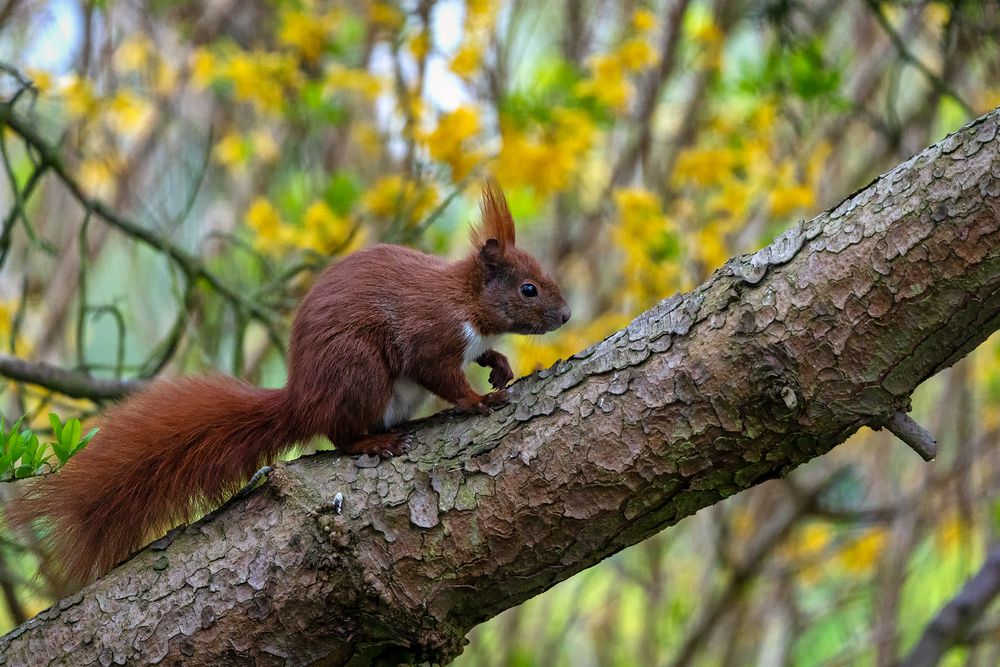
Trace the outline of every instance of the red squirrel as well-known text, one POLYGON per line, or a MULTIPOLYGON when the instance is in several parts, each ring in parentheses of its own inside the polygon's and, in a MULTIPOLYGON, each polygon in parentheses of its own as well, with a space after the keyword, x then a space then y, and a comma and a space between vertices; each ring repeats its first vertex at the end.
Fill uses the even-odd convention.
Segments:
POLYGON ((26 493, 9 507, 8 518, 15 526, 43 517, 51 526, 51 545, 66 582, 81 585, 107 572, 157 534, 194 516, 198 508, 218 505, 259 468, 297 443, 317 435, 326 436, 345 454, 400 455, 408 448, 406 435, 393 428, 409 419, 431 392, 465 411, 485 413, 506 402, 506 384, 514 378, 507 358, 492 347, 500 333, 539 334, 554 330, 569 320, 570 310, 558 286, 533 257, 516 247, 514 223, 502 191, 490 182, 482 189, 482 225, 472 230, 473 252, 454 262, 399 246, 377 245, 341 259, 326 270, 303 299, 292 326, 285 388, 263 389, 224 375, 160 380, 103 414, 98 435, 57 474, 30 482, 26 493), (464 375, 463 365, 472 361, 491 369, 489 381, 496 392, 477 394, 464 375))

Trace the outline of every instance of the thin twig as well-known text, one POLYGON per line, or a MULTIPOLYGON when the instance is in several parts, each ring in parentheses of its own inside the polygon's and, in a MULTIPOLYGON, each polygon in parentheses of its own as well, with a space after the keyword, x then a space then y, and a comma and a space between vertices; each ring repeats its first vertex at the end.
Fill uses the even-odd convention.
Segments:
POLYGON ((959 104, 969 117, 973 117, 977 115, 974 109, 956 92, 947 85, 943 79, 934 73, 918 58, 911 52, 898 32, 894 29, 877 0, 865 0, 880 25, 892 41, 901 57, 921 72, 924 76, 938 92, 952 98, 959 104))

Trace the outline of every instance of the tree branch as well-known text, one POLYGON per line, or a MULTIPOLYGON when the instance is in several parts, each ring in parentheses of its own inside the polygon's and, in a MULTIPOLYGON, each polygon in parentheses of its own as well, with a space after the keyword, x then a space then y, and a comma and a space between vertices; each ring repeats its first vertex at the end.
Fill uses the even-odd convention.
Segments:
POLYGON ((611 555, 738 491, 782 475, 839 444, 863 425, 879 426, 907 405, 916 386, 967 353, 1000 327, 1000 114, 996 110, 894 169, 831 210, 790 230, 754 255, 736 257, 692 293, 667 299, 606 340, 512 386, 510 405, 486 418, 444 413, 410 426, 415 446, 408 455, 387 461, 320 454, 276 467, 265 485, 191 526, 175 530, 96 582, 0 639, 0 653, 10 664, 181 661, 186 665, 227 665, 279 658, 291 663, 360 664, 417 661, 446 662, 460 652, 468 629, 611 555))
POLYGON ((57 149, 44 139, 29 122, 17 113, 12 103, 0 102, 0 126, 8 127, 39 153, 40 161, 36 171, 47 168, 54 172, 69 192, 87 211, 91 211, 111 226, 133 238, 163 253, 173 261, 190 280, 202 280, 222 298, 263 325, 275 347, 285 352, 276 327, 277 315, 263 305, 250 300, 237 289, 229 287, 214 273, 209 270, 198 258, 176 245, 170 240, 118 213, 98 199, 90 197, 66 168, 57 149))
POLYGON ((0 375, 15 381, 39 385, 67 396, 97 401, 114 400, 141 389, 146 383, 140 380, 124 380, 96 378, 85 374, 42 362, 28 361, 14 357, 0 354, 0 375))

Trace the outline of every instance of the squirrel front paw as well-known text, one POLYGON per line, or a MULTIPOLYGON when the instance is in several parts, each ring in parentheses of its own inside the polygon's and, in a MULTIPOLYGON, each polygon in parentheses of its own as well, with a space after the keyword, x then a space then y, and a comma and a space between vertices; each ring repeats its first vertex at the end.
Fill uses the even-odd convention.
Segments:
POLYGON ((494 350, 489 350, 482 355, 477 359, 477 363, 482 366, 492 368, 489 377, 489 382, 492 387, 497 390, 505 388, 514 377, 509 361, 506 356, 494 350))
POLYGON ((491 411, 502 407, 508 404, 509 400, 508 390, 499 387, 498 390, 487 394, 482 397, 482 403, 491 411))
POLYGON ((489 414, 496 409, 502 407, 508 403, 508 393, 506 389, 499 389, 499 390, 483 395, 476 400, 464 401, 455 405, 460 411, 481 414, 489 414))

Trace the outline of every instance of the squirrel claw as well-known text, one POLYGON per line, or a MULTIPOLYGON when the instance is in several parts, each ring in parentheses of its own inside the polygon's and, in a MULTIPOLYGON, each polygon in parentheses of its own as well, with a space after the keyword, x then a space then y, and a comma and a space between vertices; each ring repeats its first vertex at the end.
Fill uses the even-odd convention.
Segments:
POLYGON ((481 404, 487 408, 487 412, 491 412, 493 410, 504 406, 508 404, 509 400, 508 392, 504 389, 498 389, 498 390, 485 395, 483 397, 481 404))
POLYGON ((358 443, 356 447, 349 453, 356 454, 366 454, 380 457, 384 459, 402 455, 410 450, 413 438, 408 433, 392 432, 387 432, 373 435, 358 443))

